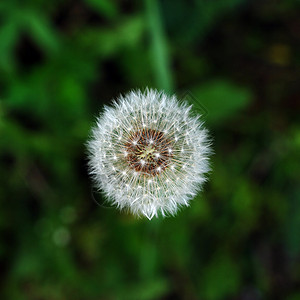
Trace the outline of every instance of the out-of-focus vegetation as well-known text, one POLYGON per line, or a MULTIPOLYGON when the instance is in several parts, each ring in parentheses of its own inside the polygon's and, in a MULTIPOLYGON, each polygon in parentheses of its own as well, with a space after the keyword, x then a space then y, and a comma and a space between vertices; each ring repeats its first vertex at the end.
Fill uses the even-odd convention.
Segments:
POLYGON ((277 299, 300 300, 300 189, 299 180, 300 126, 299 121, 300 97, 300 9, 298 0, 271 1, 207 0, 147 0, 143 1, 111 0, 1 0, 0 6, 0 299, 29 300, 164 299, 242 300, 277 299), (213 170, 203 192, 192 201, 191 207, 183 210, 175 217, 157 221, 139 220, 107 206, 101 196, 93 190, 87 174, 85 143, 95 116, 112 98, 131 89, 148 86, 185 96, 203 116, 214 140, 213 170))

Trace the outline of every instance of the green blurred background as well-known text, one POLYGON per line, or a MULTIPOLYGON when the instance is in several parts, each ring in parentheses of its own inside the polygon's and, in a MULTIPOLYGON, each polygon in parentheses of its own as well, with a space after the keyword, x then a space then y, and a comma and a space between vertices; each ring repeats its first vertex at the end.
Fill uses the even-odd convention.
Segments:
POLYGON ((147 0, 143 1, 115 0, 0 0, 0 300, 23 300, 170 299, 212 300, 235 299, 248 300, 279 299, 300 300, 300 191, 299 178, 300 126, 299 121, 300 95, 300 3, 296 0, 248 0, 147 0), (211 161, 212 171, 203 192, 191 202, 191 207, 180 211, 176 217, 149 221, 132 217, 106 205, 100 194, 94 191, 87 173, 85 144, 96 116, 108 104, 121 93, 148 86, 186 97, 203 116, 213 139, 214 154, 211 161))

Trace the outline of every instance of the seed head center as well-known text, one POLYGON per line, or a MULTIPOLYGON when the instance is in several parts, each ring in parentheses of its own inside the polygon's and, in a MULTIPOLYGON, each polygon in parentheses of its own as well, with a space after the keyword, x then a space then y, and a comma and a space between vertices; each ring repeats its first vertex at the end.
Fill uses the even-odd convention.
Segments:
POLYGON ((151 145, 147 145, 142 151, 141 149, 141 153, 137 155, 139 158, 149 160, 153 157, 153 153, 155 152, 155 148, 151 145))
POLYGON ((134 169, 136 172, 140 172, 145 175, 149 175, 152 176, 160 174, 162 171, 168 167, 173 156, 168 150, 171 143, 170 139, 167 137, 165 133, 153 129, 143 128, 142 129, 132 132, 129 137, 125 146, 125 151, 129 154, 125 157, 130 168, 134 169))

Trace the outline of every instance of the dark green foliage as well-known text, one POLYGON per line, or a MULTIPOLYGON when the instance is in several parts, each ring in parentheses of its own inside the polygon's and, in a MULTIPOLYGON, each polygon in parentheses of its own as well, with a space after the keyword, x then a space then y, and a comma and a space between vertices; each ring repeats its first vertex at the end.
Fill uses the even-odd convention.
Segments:
POLYGON ((83 0, 79 1, 9 0, 0 3, 0 299, 26 300, 167 299, 240 300, 279 299, 300 300, 300 194, 299 175, 300 149, 299 100, 300 92, 299 1, 267 1, 222 0, 164 1, 83 0), (159 88, 185 96, 194 106, 195 111, 202 114, 211 133, 214 151, 211 163, 212 171, 203 191, 191 202, 191 207, 180 211, 176 217, 149 221, 135 218, 110 207, 98 192, 94 191, 87 173, 85 144, 95 117, 111 99, 129 90, 146 86, 159 88))

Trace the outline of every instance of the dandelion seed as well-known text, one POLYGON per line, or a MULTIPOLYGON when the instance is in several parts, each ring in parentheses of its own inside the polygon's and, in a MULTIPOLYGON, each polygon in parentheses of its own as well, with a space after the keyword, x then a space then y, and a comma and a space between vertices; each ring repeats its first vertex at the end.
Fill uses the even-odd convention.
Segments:
POLYGON ((105 107, 104 113, 100 115, 95 126, 92 131, 92 137, 88 143, 89 157, 89 169, 97 187, 104 192, 111 202, 119 208, 128 210, 133 214, 139 216, 143 215, 150 219, 160 214, 164 216, 169 214, 174 215, 181 206, 188 206, 189 202, 200 189, 206 179, 205 175, 208 171, 208 157, 210 149, 207 137, 207 130, 202 127, 199 117, 191 115, 191 107, 184 103, 179 103, 175 96, 170 97, 154 90, 148 89, 143 93, 138 90, 119 97, 112 107, 105 107))

